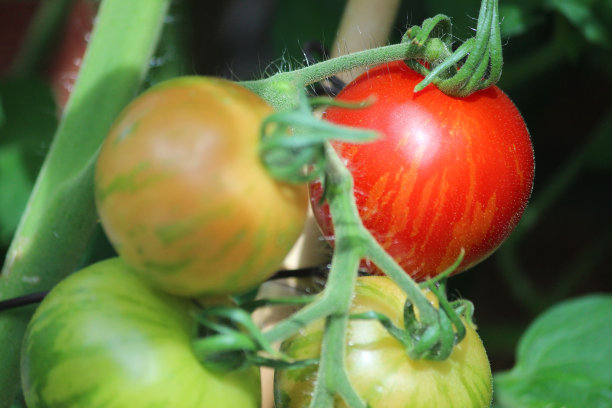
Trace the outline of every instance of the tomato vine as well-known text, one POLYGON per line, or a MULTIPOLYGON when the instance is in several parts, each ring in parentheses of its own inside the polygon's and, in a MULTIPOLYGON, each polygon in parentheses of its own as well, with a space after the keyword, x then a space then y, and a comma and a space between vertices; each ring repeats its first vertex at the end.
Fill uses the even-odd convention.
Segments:
MULTIPOLYGON (((309 103, 304 98, 304 87, 336 73, 356 67, 398 60, 408 60, 411 66, 426 76, 414 91, 433 83, 448 95, 462 97, 494 84, 501 73, 502 58, 497 7, 497 0, 482 0, 476 36, 452 52, 450 19, 441 14, 409 29, 401 43, 336 58, 293 71, 280 73, 265 79, 241 82, 242 86, 258 94, 279 112, 263 124, 262 156, 272 175, 290 182, 301 183, 321 174, 325 181, 325 195, 334 221, 336 245, 326 286, 322 293, 314 298, 302 299, 307 303, 300 310, 261 334, 250 323, 244 314, 222 308, 211 310, 200 317, 200 323, 219 334, 196 343, 197 352, 205 360, 217 351, 245 350, 266 352, 273 357, 283 358, 270 347, 271 343, 286 339, 309 323, 324 317, 327 322, 318 369, 318 378, 310 407, 332 406, 338 394, 352 407, 366 407, 365 403, 352 386, 345 369, 345 339, 359 263, 365 256, 379 266, 408 296, 405 315, 412 318, 407 324, 407 346, 411 357, 438 360, 446 359, 465 333, 460 315, 469 315, 471 308, 465 304, 449 303, 443 290, 429 283, 441 302, 441 308, 434 307, 422 292, 420 287, 380 246, 362 223, 354 201, 352 176, 328 142, 329 138, 345 138, 355 141, 367 141, 372 133, 344 130, 313 122, 309 103), (219 317, 250 330, 229 332, 216 322, 219 317), (305 130, 304 137, 286 135, 288 129, 305 130), (278 132, 266 140, 270 126, 278 132), (414 309, 418 310, 419 318, 414 317, 414 309), (305 165, 311 172, 303 173, 305 165), (289 157, 298 157, 291 163, 289 157)), ((31 224, 38 228, 38 216, 28 216, 13 243, 7 268, 12 279, 21 279, 29 270, 46 266, 47 259, 32 255, 23 262, 22 254, 31 224)), ((59 215, 74 183, 83 192, 91 188, 91 170, 95 158, 94 154, 84 157, 84 164, 71 175, 57 183, 52 210, 59 215)), ((140 5, 150 10, 148 30, 140 45, 141 55, 150 56, 151 42, 146 40, 156 36, 160 20, 168 6, 167 1, 157 1, 155 7, 140 5)), ((47 237, 60 231, 72 237, 72 244, 90 231, 68 230, 51 221, 35 232, 47 237)), ((119 15, 126 11, 110 0, 103 3, 100 30, 111 31, 106 15, 119 15)), ((84 225, 92 225, 91 192, 83 195, 79 203, 84 211, 84 225)), ((107 57, 106 50, 92 48, 83 72, 95 62, 107 57)), ((0 286, 1 296, 22 294, 22 283, 0 286), (12 286, 5 293, 4 286, 12 286)), ((67 118, 71 118, 76 103, 85 99, 78 84, 73 99, 68 105, 67 118)), ((68 272, 56 271, 46 277, 45 281, 50 287, 68 272)), ((135 89, 137 75, 131 71, 124 80, 129 90, 135 89)), ((13 378, 0 393, 8 402, 15 383, 13 378)), ((22 316, 12 333, 23 332, 27 317, 22 316)), ((40 186, 48 179, 55 180, 60 176, 44 173, 40 186)), ((93 152, 98 148, 97 140, 85 143, 93 152)), ((61 146, 50 157, 61 162, 61 146)), ((58 223, 75 224, 74 220, 59 219, 58 223)), ((77 124, 81 126, 89 116, 84 114, 77 124)), ((66 119, 60 133, 70 125, 70 119, 66 119)), ((45 198, 44 191, 34 197, 39 201, 45 198)), ((13 348, 2 353, 15 355, 13 348)), ((114 118, 116 108, 106 115, 114 118)), ((96 75, 89 73, 98 86, 96 75)), ((269 360, 251 361, 268 364, 269 360)), ((78 252, 70 253, 74 259, 78 252)))
MULTIPOLYGON (((322 318, 327 319, 315 388, 310 407, 332 406, 337 394, 351 407, 366 407, 365 403, 352 386, 345 369, 345 339, 349 311, 360 260, 368 257, 407 293, 410 305, 420 312, 419 321, 407 314, 408 337, 407 350, 412 357, 445 360, 466 331, 455 310, 450 306, 443 291, 436 291, 443 306, 438 309, 431 305, 418 286, 380 246, 363 225, 353 198, 352 177, 332 147, 324 141, 325 159, 324 179, 325 195, 335 227, 335 247, 326 286, 321 296, 267 331, 265 335, 268 340, 277 341, 285 339, 312 321, 322 318)), ((297 99, 300 94, 298 90, 341 70, 378 62, 406 59, 413 68, 427 76, 415 89, 415 93, 432 82, 450 96, 463 97, 494 84, 500 76, 502 62, 497 5, 497 1, 484 0, 481 7, 476 37, 467 41, 452 54, 450 40, 450 19, 442 15, 426 20, 421 27, 412 27, 403 38, 402 43, 333 59, 291 72, 280 73, 266 79, 241 83, 260 95, 280 111, 299 111, 304 103, 297 99)), ((288 177, 300 182, 292 172, 288 177)), ((458 265, 457 261, 446 273, 450 272, 458 265)), ((280 174, 272 165, 272 174, 280 174)), ((291 137, 285 137, 289 148, 291 137)))
POLYGON ((241 82, 241 84, 258 94, 278 110, 287 110, 297 107, 299 103, 299 90, 306 86, 325 79, 333 74, 354 68, 398 60, 406 59, 411 67, 426 76, 421 83, 416 86, 415 92, 421 90, 431 82, 449 96, 464 97, 494 84, 500 78, 503 59, 501 51, 501 37, 499 29, 498 0, 483 0, 479 14, 476 36, 467 40, 456 50, 452 52, 450 18, 441 14, 425 20, 421 26, 414 26, 407 30, 400 44, 389 45, 342 56, 292 71, 281 72, 265 79, 241 82), (416 61, 426 61, 430 67, 421 64, 416 61))

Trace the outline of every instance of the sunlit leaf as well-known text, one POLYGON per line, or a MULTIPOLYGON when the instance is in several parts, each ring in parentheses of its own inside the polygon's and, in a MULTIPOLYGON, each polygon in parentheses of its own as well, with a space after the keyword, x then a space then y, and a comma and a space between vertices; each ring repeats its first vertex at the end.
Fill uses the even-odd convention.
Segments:
POLYGON ((612 312, 612 295, 590 295, 578 299, 567 301, 557 305, 540 316, 528 329, 520 340, 517 352, 517 362, 512 371, 495 375, 495 392, 498 407, 506 408, 610 408, 612 400, 612 312))
POLYGON ((580 31, 588 41, 608 47, 611 35, 609 22, 604 20, 605 16, 611 17, 612 6, 612 2, 603 2, 596 0, 547 0, 547 5, 563 15, 580 31))

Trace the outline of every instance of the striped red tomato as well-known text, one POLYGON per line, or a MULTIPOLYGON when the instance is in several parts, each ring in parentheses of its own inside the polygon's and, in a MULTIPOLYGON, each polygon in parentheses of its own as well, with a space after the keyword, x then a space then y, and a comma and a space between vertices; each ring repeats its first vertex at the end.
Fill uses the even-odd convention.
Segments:
MULTIPOLYGON (((371 231, 377 240, 398 262, 407 273, 420 280, 436 275, 451 265, 458 256, 461 248, 465 249, 465 257, 457 272, 467 269, 489 256, 508 236, 518 222, 525 208, 532 189, 534 170, 533 148, 527 128, 520 114, 510 99, 498 87, 491 87, 461 99, 447 96, 432 85, 417 94, 412 91, 414 87, 423 78, 400 61, 371 69, 350 83, 337 97, 342 100, 359 101, 375 96, 375 103, 363 109, 347 109, 330 106, 323 117, 333 123, 377 130, 383 137, 370 144, 333 143, 354 177, 356 201, 365 226, 371 231)), ((327 205, 320 205, 321 185, 316 183, 311 186, 311 202, 317 219, 325 236, 333 243, 333 228, 327 205)))
POLYGON ((236 293, 250 289, 269 277, 278 267, 300 233, 305 219, 308 202, 306 186, 283 183, 270 177, 259 158, 258 147, 262 120, 273 111, 260 97, 233 82, 206 77, 185 77, 167 81, 150 89, 130 104, 118 118, 100 152, 95 175, 96 203, 104 229, 118 253, 155 285, 173 294, 189 296, 236 293))
MULTIPOLYGON (((346 366, 349 378, 357 393, 373 408, 427 408, 438 407, 483 408, 490 406, 492 395, 492 382, 490 365, 483 345, 474 328, 466 322, 466 336, 456 345, 448 359, 442 361, 414 360, 410 358, 404 346, 389 334, 377 320, 350 320, 346 342, 346 366)), ((403 327, 403 314, 406 295, 391 279, 381 276, 359 277, 355 289, 355 296, 349 312, 354 314, 374 311, 387 315, 396 326, 403 327)), ((275 374, 275 400, 277 408, 299 408, 308 406, 313 392, 317 376, 317 365, 312 365, 303 368, 287 370, 277 370, 275 374)), ((295 359, 317 358, 320 354, 325 322, 321 320, 310 325, 282 343, 281 350, 295 359)), ((338 397, 333 407, 343 408, 347 405, 338 397)), ((432 303, 436 302, 435 296, 429 292, 425 293, 432 303)))

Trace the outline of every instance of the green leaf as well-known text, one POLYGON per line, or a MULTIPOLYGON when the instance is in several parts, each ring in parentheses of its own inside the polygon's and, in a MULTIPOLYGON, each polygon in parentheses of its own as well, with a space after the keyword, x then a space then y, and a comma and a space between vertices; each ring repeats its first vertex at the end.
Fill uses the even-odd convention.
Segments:
POLYGON ((540 316, 527 330, 519 342, 516 365, 511 371, 495 375, 495 393, 498 407, 504 408, 610 408, 612 400, 612 295, 591 295, 560 303, 540 316))
POLYGON ((583 35, 588 41, 601 45, 608 48, 611 37, 609 16, 611 17, 612 6, 607 2, 596 0, 547 0, 547 5, 567 18, 583 35))
POLYGON ((49 86, 39 79, 32 77, 27 77, 0 83, 0 94, 2 94, 2 113, 3 119, 0 124, 0 246, 7 246, 16 228, 33 185, 35 177, 41 165, 47 151, 57 125, 56 108, 49 86))
POLYGON ((537 2, 533 1, 526 2, 520 0, 516 2, 505 2, 499 5, 499 9, 501 25, 501 32, 503 37, 513 37, 525 33, 540 20, 534 12, 537 2))

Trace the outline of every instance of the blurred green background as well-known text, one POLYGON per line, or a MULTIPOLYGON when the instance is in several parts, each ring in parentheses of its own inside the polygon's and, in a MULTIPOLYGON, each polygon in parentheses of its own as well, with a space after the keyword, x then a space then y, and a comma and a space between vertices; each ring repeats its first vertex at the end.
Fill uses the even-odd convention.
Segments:
MULTIPOLYGON (((612 2, 605 0, 500 0, 505 63, 500 86, 514 101, 523 115, 532 135, 536 157, 536 179, 530 206, 516 231, 497 253, 473 269, 452 279, 449 285, 453 293, 471 299, 476 307, 475 319, 490 355, 493 372, 513 366, 517 339, 537 314, 558 301, 587 293, 612 291, 609 267, 612 261, 612 45, 612 2)), ((251 0, 215 1, 183 0, 175 2, 168 18, 161 44, 149 75, 148 84, 176 75, 187 74, 213 75, 233 79, 246 80, 304 64, 303 46, 312 41, 321 42, 331 48, 345 4, 345 0, 251 0)), ((4 260, 8 246, 58 122, 57 110, 49 85, 44 78, 43 57, 36 70, 10 74, 5 69, 0 80, 0 259, 4 260)), ((403 0, 389 42, 397 42, 407 27, 442 12, 452 17, 457 42, 473 35, 480 2, 476 0, 403 0)), ((100 230, 82 263, 106 257, 113 253, 100 230)), ((0 53, 4 53, 17 39, 2 32, 0 53)), ((46 54, 53 54, 54 42, 50 39, 46 54)), ((8 54, 0 54, 3 67, 8 61, 8 54)))

